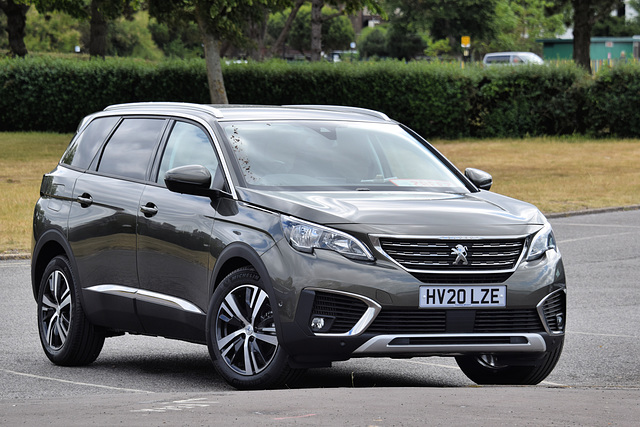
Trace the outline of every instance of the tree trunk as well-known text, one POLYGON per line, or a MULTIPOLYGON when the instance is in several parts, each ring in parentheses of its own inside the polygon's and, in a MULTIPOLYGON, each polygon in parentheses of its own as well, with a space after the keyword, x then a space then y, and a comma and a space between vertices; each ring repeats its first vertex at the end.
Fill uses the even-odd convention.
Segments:
POLYGON ((572 0, 572 4, 574 9, 573 50, 573 58, 575 63, 580 66, 591 72, 590 53, 590 46, 591 32, 594 22, 594 17, 591 8, 591 1, 577 0, 572 0))
POLYGON ((0 1, 0 7, 7 17, 7 30, 10 49, 9 55, 23 57, 27 55, 28 51, 24 42, 26 21, 26 14, 30 7, 29 5, 15 4, 13 0, 0 1))
POLYGON ((269 52, 271 56, 275 56, 277 51, 281 48, 284 53, 284 45, 290 31, 293 22, 300 8, 306 0, 297 0, 292 9, 278 38, 271 48, 269 52))
POLYGON ((322 8, 324 5, 324 0, 312 0, 311 19, 311 61, 318 61, 321 59, 322 43, 322 8))
POLYGON ((202 12, 198 6, 196 6, 196 18, 203 41, 205 57, 205 61, 207 70, 207 78, 210 96, 212 104, 229 104, 224 84, 221 63, 221 56, 220 54, 221 42, 211 33, 207 24, 207 15, 202 12))
POLYGON ((91 7, 90 30, 89 52, 92 58, 97 57, 105 58, 106 54, 107 28, 107 22, 103 13, 102 8, 103 0, 91 0, 91 7))
POLYGON ((269 15, 268 11, 264 8, 263 9, 262 19, 258 22, 252 22, 249 28, 250 34, 250 38, 254 41, 256 41, 255 45, 251 44, 248 49, 248 57, 256 61, 263 61, 265 52, 264 50, 265 40, 267 34, 267 30, 269 15))

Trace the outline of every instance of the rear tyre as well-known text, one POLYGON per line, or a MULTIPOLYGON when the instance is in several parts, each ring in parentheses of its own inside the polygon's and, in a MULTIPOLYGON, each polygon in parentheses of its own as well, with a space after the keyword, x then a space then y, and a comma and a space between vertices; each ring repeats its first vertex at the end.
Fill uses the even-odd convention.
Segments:
POLYGON ((456 357, 456 361, 461 369, 467 377, 476 383, 482 385, 534 385, 539 383, 545 379, 552 371, 556 365, 559 359, 563 349, 564 337, 561 336, 559 345, 553 349, 548 351, 540 358, 533 363, 528 358, 526 365, 524 358, 522 364, 518 364, 517 358, 511 356, 505 361, 506 357, 498 355, 487 354, 460 356, 456 357))
POLYGON ((99 355, 104 343, 105 338, 104 334, 88 321, 84 313, 80 298, 80 292, 77 280, 66 257, 62 256, 56 256, 50 261, 45 270, 40 285, 37 303, 38 309, 38 323, 40 340, 46 356, 55 364, 66 366, 78 366, 92 363, 99 355))
POLYGON ((217 372, 231 385, 239 389, 263 389, 280 387, 286 384, 291 385, 304 371, 290 367, 288 355, 278 342, 275 317, 276 313, 263 282, 257 272, 252 267, 244 267, 232 272, 218 285, 212 297, 207 316, 206 332, 208 349, 217 372))

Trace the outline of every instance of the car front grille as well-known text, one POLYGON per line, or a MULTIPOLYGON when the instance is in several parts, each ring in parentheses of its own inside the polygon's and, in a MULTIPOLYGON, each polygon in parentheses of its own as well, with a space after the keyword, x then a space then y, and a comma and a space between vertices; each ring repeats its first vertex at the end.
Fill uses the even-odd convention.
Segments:
MULTIPOLYGON (((539 309, 486 309, 482 310, 468 309, 442 309, 438 310, 422 309, 382 309, 364 333, 383 334, 401 334, 476 333, 492 334, 507 333, 538 333, 546 331, 541 317, 543 315, 549 329, 553 332, 562 332, 564 327, 564 316, 566 304, 565 292, 557 292, 544 300, 539 309)), ((351 331, 366 312, 368 305, 360 299, 341 294, 316 291, 312 311, 312 317, 318 316, 333 319, 330 329, 322 333, 343 334, 351 331)))
POLYGON ((485 273, 467 274, 446 274, 442 273, 438 274, 422 273, 412 273, 412 275, 422 282, 430 284, 476 284, 503 283, 512 275, 512 271, 505 273, 497 273, 489 274, 485 273))
POLYGON ((475 317, 474 332, 479 333, 509 333, 514 332, 527 333, 543 332, 544 330, 541 320, 536 310, 530 309, 513 309, 511 310, 478 310, 475 317))
POLYGON ((515 269, 525 247, 526 238, 490 239, 416 238, 404 238, 383 236, 378 238, 380 248, 385 254, 410 272, 421 281, 428 283, 497 283, 505 281, 515 269))
POLYGON ((370 333, 389 334, 418 334, 449 333, 453 332, 458 333, 532 333, 543 332, 544 328, 536 309, 521 310, 517 309, 476 310, 469 309, 455 310, 389 310, 383 309, 366 332, 370 333))
POLYGON ((421 311, 411 310, 389 310, 383 309, 378 315, 371 326, 367 330, 367 332, 380 333, 396 333, 400 331, 403 333, 442 333, 446 331, 446 310, 421 311))

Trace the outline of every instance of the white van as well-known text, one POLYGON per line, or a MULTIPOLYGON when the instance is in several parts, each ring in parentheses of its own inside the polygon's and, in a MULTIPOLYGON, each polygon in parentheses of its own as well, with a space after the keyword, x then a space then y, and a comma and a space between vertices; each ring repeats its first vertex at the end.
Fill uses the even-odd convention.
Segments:
POLYGON ((486 54, 483 59, 483 64, 487 66, 492 65, 510 65, 533 64, 543 64, 544 62, 542 58, 535 54, 530 52, 497 52, 486 54))

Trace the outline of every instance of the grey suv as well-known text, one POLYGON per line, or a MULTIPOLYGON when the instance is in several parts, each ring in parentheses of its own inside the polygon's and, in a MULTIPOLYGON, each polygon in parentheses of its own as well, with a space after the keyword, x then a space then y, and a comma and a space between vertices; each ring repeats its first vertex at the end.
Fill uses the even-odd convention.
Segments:
POLYGON ((538 384, 552 371, 562 352, 566 319, 566 296, 563 264, 549 223, 535 206, 490 192, 491 175, 472 168, 463 174, 420 136, 380 112, 350 107, 326 106, 214 106, 174 103, 118 104, 84 118, 57 167, 44 176, 34 214, 32 280, 41 344, 48 359, 59 365, 85 365, 97 359, 105 339, 126 333, 158 336, 206 344, 219 374, 236 388, 270 388, 292 383, 307 368, 322 367, 354 357, 399 357, 452 356, 470 379, 481 384, 538 384))

